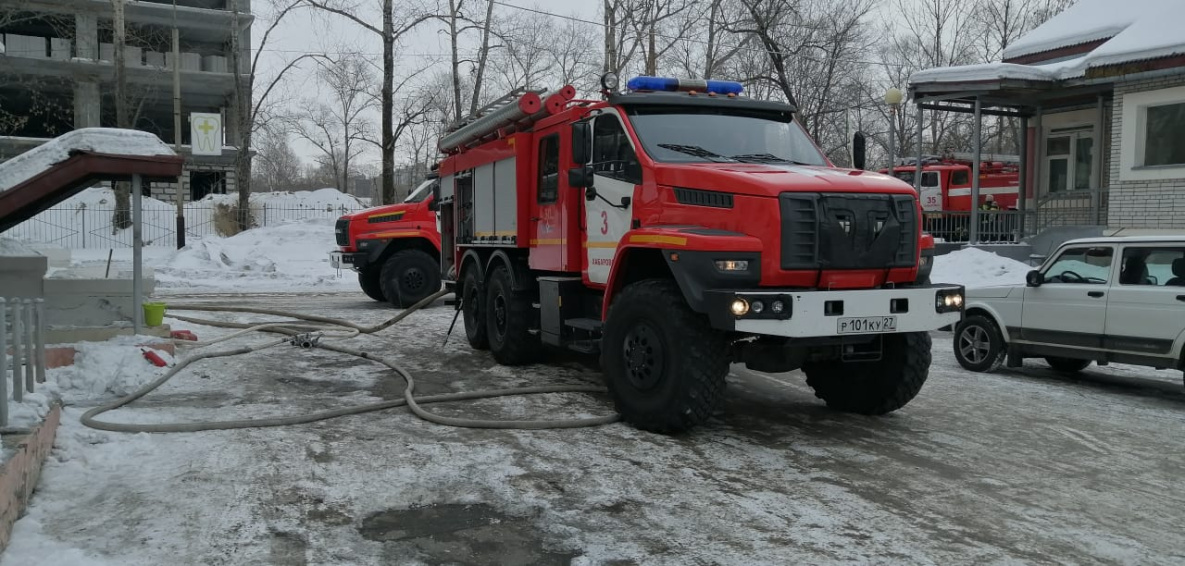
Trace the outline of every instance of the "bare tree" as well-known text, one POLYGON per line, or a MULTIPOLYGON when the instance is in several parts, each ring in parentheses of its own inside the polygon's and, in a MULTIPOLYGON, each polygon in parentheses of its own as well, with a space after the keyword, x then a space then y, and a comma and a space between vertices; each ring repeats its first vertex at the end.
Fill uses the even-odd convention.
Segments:
POLYGON ((304 0, 309 5, 335 15, 343 17, 364 29, 379 36, 383 44, 382 86, 380 103, 382 118, 381 130, 382 180, 382 193, 385 199, 394 197, 394 162, 395 140, 393 136, 395 93, 395 43, 423 23, 438 16, 439 12, 420 5, 410 0, 401 0, 398 4, 393 0, 378 0, 382 23, 381 27, 374 25, 364 12, 359 2, 355 0, 304 0))
POLYGON ((306 99, 299 115, 290 117, 289 121, 297 135, 308 141, 321 152, 320 161, 329 165, 335 175, 334 187, 343 192, 350 192, 349 176, 351 172, 351 162, 363 152, 362 142, 371 139, 371 126, 365 115, 374 105, 376 99, 368 90, 373 83, 371 64, 361 54, 347 53, 335 58, 318 59, 317 77, 323 88, 328 102, 315 98, 306 99))
POLYGON ((280 122, 273 122, 262 127, 255 136, 254 148, 256 153, 253 163, 253 175, 252 190, 258 191, 292 190, 300 177, 302 163, 289 142, 289 133, 280 122))

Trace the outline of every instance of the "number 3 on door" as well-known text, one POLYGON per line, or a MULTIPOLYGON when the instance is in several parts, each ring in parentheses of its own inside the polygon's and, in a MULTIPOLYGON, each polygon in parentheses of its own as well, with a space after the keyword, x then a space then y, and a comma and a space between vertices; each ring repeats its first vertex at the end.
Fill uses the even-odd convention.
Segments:
POLYGON ((607 211, 602 211, 601 214, 602 223, 601 232, 602 235, 607 235, 608 231, 608 218, 607 211))

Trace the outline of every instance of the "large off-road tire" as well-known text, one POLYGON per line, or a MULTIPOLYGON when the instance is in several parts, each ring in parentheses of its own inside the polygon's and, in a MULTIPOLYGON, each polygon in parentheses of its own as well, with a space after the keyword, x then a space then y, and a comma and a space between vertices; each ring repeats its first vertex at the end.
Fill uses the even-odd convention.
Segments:
POLYGON ((666 280, 646 280, 628 285, 613 302, 603 333, 601 363, 608 389, 617 410, 625 421, 641 429, 661 433, 682 432, 708 420, 722 398, 730 361, 725 337, 711 328, 706 318, 689 309, 676 282, 666 280))
POLYGON ((395 252, 383 264, 380 278, 383 295, 389 303, 398 308, 406 308, 435 293, 441 289, 440 268, 436 261, 428 254, 419 250, 408 249, 395 252))
POLYGON ((931 359, 931 338, 926 331, 883 336, 882 355, 879 361, 865 362, 832 360, 805 364, 803 370, 807 377, 807 382, 814 390, 816 395, 832 409, 868 415, 881 415, 902 408, 918 394, 927 378, 931 359))
POLYGON ((461 307, 466 338, 471 347, 478 350, 488 350, 490 346, 488 337, 485 310, 485 292, 478 269, 474 267, 465 270, 461 283, 461 307))
POLYGON ((1076 374, 1087 368, 1092 362, 1092 360, 1058 357, 1046 357, 1045 360, 1052 369, 1061 373, 1071 375, 1076 374))
POLYGON ((376 301, 383 302, 387 302, 383 294, 381 282, 381 268, 372 266, 369 266, 361 269, 358 273, 358 281, 363 292, 370 298, 376 301))
POLYGON ((985 316, 977 314, 967 317, 956 326, 953 343, 955 356, 959 364, 965 369, 976 372, 990 372, 998 369, 1003 362, 1007 351, 1003 336, 995 322, 985 316))
POLYGON ((523 292, 517 292, 512 289, 510 272, 505 265, 499 265, 490 272, 486 286, 485 316, 489 348, 496 361, 503 365, 520 365, 532 363, 538 359, 543 348, 538 334, 530 331, 538 328, 538 311, 533 307, 531 295, 523 292))

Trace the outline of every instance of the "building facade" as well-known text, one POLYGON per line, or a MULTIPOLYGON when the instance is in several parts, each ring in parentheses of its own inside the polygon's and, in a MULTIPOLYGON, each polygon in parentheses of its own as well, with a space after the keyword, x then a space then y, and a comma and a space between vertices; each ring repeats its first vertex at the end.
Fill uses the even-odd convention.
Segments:
POLYGON ((1017 118, 1026 130, 1023 172, 1026 209, 1036 215, 1035 231, 1066 226, 1095 226, 1110 231, 1180 231, 1185 229, 1185 38, 1171 24, 1185 17, 1185 4, 1176 0, 1131 0, 1117 13, 1111 0, 1082 0, 1009 45, 1000 63, 927 69, 911 76, 910 91, 919 107, 939 111, 972 112, 976 102, 986 114, 1017 118))
POLYGON ((0 162, 77 127, 119 127, 119 104, 126 109, 125 125, 153 133, 170 145, 179 142, 187 163, 179 184, 153 184, 151 196, 167 200, 176 199, 179 190, 184 200, 197 200, 210 193, 234 192, 237 151, 233 146, 236 132, 234 54, 237 49, 240 74, 250 72, 250 0, 175 0, 132 0, 121 4, 125 31, 124 70, 126 93, 120 101, 116 94, 116 6, 109 0, 7 0, 0 4, 0 133, 0 162), (222 156, 192 156, 189 117, 192 112, 221 114, 224 134, 222 156), (179 67, 181 114, 180 141, 174 126, 174 66, 179 67), (179 30, 180 56, 175 58, 171 45, 174 26, 179 30))

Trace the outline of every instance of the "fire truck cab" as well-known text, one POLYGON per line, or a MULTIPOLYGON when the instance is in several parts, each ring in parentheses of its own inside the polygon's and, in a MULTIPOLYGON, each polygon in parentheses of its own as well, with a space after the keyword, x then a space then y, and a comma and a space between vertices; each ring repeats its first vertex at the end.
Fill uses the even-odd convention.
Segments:
POLYGON ((439 180, 433 173, 401 203, 369 208, 344 215, 335 223, 335 235, 338 249, 330 254, 330 264, 337 269, 349 268, 357 272, 360 286, 366 295, 375 301, 386 302, 401 308, 410 306, 438 291, 441 285, 439 224, 435 195, 439 180))
POLYGON ((920 390, 930 366, 930 331, 959 322, 964 292, 960 286, 919 284, 920 209, 913 187, 884 174, 833 167, 794 118, 794 105, 742 98, 740 83, 640 77, 630 80, 628 92, 616 92, 616 78, 604 77, 605 101, 577 100, 540 104, 532 92, 502 102, 441 139, 440 198, 443 273, 455 273, 466 336, 472 347, 490 350, 497 362, 510 365, 536 362, 545 345, 598 354, 616 409, 635 427, 658 432, 677 432, 706 421, 718 405, 731 362, 759 371, 783 372, 801 368, 818 396, 837 409, 877 415, 901 408, 920 390))

